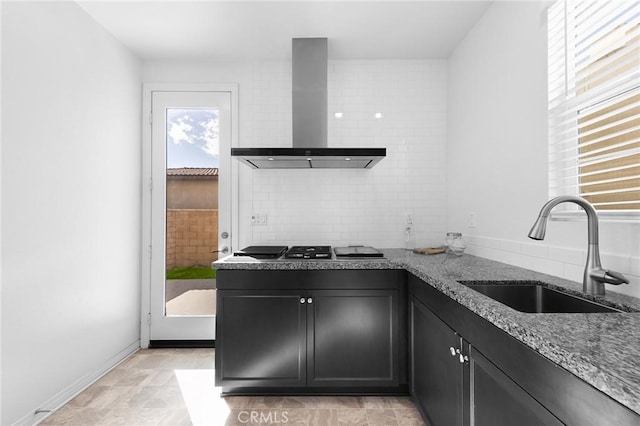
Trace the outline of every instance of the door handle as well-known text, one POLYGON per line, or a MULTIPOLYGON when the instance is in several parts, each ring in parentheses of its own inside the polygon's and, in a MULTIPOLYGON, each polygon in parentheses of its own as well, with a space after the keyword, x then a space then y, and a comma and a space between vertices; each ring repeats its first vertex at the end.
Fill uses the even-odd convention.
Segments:
POLYGON ((212 250, 211 253, 219 253, 226 254, 230 251, 229 250, 228 246, 224 246, 218 250, 212 250))

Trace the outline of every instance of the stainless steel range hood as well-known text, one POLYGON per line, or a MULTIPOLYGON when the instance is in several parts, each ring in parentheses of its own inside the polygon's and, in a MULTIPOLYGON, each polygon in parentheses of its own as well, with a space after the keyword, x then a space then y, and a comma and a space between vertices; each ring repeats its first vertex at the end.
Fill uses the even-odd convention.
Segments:
POLYGON ((231 155, 253 168, 270 169, 313 168, 371 168, 386 156, 386 148, 327 148, 327 70, 328 54, 326 38, 295 38, 292 44, 292 88, 293 148, 231 148, 231 155))

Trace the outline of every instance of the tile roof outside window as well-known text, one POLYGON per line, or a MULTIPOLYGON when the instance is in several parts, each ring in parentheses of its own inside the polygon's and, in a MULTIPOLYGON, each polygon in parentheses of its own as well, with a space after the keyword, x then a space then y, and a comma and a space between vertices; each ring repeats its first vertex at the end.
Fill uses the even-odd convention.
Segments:
POLYGON ((218 176, 218 168, 193 168, 185 167, 183 168, 171 168, 167 169, 167 176, 218 176))

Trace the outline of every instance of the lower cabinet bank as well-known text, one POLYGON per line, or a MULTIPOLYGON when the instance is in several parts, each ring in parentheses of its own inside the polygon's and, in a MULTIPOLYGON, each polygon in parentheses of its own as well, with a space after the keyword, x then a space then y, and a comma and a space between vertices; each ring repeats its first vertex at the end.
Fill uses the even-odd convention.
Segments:
POLYGON ((220 270, 217 276, 216 384, 228 393, 406 393, 408 389, 407 377, 406 310, 406 278, 400 270, 368 271, 343 270, 301 271, 239 271, 220 270))
POLYGON ((634 412, 526 346, 482 318, 413 275, 408 276, 409 305, 410 389, 415 403, 429 425, 485 425, 489 426, 510 425, 530 426, 547 425, 640 425, 640 416, 634 412))
POLYGON ((410 394, 427 423, 433 426, 446 425, 639 425, 640 416, 524 345, 501 330, 416 277, 402 270, 219 270, 217 277, 216 383, 227 394, 410 394))

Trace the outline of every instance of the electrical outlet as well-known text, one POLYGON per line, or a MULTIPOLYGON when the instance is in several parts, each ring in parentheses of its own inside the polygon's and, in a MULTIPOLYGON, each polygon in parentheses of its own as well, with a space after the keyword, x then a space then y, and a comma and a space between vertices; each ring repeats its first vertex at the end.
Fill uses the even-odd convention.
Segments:
POLYGON ((476 213, 474 212, 470 212, 468 218, 468 227, 471 228, 475 228, 477 224, 476 217, 476 213))
POLYGON ((251 219, 251 224, 254 225, 267 225, 268 219, 267 221, 267 217, 268 217, 266 213, 255 213, 257 214, 252 214, 251 219))
POLYGON ((412 213, 408 213, 406 216, 406 225, 413 225, 413 217, 412 213))

